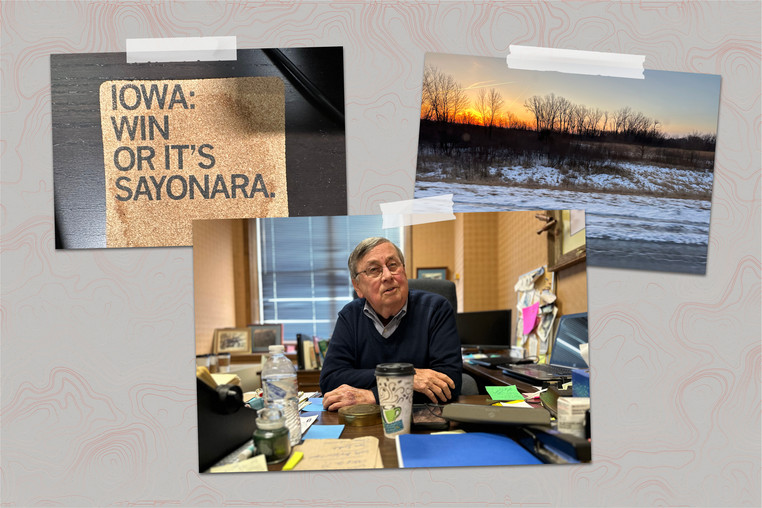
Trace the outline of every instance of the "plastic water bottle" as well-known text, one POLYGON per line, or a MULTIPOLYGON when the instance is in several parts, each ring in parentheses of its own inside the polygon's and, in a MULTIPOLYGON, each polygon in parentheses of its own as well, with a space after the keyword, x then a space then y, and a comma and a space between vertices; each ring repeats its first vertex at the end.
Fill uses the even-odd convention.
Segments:
POLYGON ((296 370, 292 362, 285 355, 284 345, 270 345, 269 353, 262 369, 262 379, 265 407, 282 407, 289 433, 289 440, 292 447, 301 441, 301 426, 298 407, 298 386, 296 370))

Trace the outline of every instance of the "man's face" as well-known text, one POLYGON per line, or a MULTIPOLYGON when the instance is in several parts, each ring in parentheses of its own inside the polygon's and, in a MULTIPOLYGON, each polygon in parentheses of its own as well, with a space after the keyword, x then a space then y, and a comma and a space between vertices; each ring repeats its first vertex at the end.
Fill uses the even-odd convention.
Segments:
POLYGON ((360 273, 352 282, 358 296, 365 298, 378 315, 384 318, 393 317, 402 307, 408 298, 408 284, 404 268, 393 244, 386 242, 373 247, 358 263, 356 271, 361 272, 373 267, 381 267, 382 271, 380 277, 374 278, 364 273, 360 273), (391 263, 397 263, 400 267, 396 274, 392 274, 386 266, 391 263))

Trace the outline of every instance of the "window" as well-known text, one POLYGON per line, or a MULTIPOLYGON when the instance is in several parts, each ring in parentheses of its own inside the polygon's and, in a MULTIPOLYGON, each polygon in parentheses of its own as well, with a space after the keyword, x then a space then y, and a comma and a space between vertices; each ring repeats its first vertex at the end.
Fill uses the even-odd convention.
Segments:
POLYGON ((259 300, 261 321, 268 324, 284 324, 284 342, 295 342, 298 333, 325 338, 330 338, 339 310, 353 298, 353 291, 347 266, 348 256, 357 244, 365 238, 373 236, 384 236, 402 248, 402 228, 382 229, 383 216, 327 216, 323 217, 298 217, 257 219, 258 233, 259 300))

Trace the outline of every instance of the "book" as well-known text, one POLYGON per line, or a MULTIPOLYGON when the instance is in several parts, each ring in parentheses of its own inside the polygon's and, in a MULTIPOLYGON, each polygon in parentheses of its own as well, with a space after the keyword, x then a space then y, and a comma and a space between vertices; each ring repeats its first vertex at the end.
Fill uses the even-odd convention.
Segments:
POLYGON ((304 334, 297 334, 297 360, 298 368, 302 370, 314 370, 318 368, 313 345, 312 337, 304 334))
POLYGON ((329 339, 318 339, 318 344, 320 355, 321 365, 324 364, 327 351, 329 343, 329 339))

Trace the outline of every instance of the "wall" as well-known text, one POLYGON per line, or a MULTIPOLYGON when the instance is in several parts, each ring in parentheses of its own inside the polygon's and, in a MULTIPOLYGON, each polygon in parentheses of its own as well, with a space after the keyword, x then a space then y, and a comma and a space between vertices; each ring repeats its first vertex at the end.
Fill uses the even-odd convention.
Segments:
POLYGON ((425 268, 448 267, 448 279, 454 280, 454 272, 455 260, 453 247, 455 235, 455 221, 441 221, 411 226, 412 234, 411 248, 412 252, 412 259, 406 259, 408 278, 416 278, 417 268, 425 268))
MULTIPOLYGON (((547 234, 536 234, 543 224, 534 215, 545 211, 526 211, 522 212, 488 212, 455 214, 457 220, 417 225, 412 227, 412 269, 407 273, 412 277, 417 267, 431 267, 448 266, 448 278, 456 283, 459 312, 512 309, 512 330, 515 330, 516 312, 516 297, 514 286, 521 275, 548 263, 547 234)), ((559 314, 567 314, 587 311, 587 281, 586 264, 582 262, 555 274, 559 314)))
POLYGON ((460 282, 463 287, 463 301, 462 312, 468 312, 500 309, 497 294, 498 286, 502 283, 496 275, 498 256, 496 237, 497 231, 497 218, 500 213, 494 212, 456 214, 459 220, 463 222, 464 231, 462 243, 456 247, 463 252, 463 265, 460 282))
POLYGON ((248 250, 245 221, 229 220, 193 221, 193 236, 194 240, 193 259, 196 354, 212 353, 214 329, 225 327, 239 327, 248 324, 250 290, 248 280, 248 250))
POLYGON ((557 303, 559 315, 572 314, 582 312, 587 312, 587 278, 586 263, 582 262, 556 273, 556 293, 558 298, 557 303))

